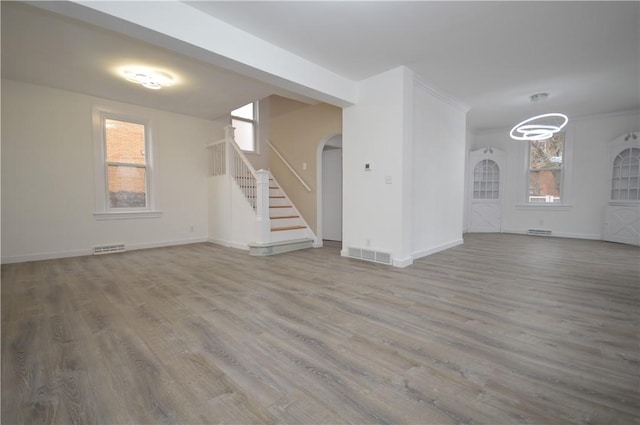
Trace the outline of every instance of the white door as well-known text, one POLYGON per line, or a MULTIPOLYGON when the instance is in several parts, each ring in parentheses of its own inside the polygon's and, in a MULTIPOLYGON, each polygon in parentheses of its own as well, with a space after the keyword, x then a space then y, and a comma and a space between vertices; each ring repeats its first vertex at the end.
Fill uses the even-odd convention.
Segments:
POLYGON ((342 149, 325 147, 322 153, 322 235, 324 240, 342 241, 342 149))
POLYGON ((469 161, 470 191, 470 204, 468 232, 501 232, 501 226, 503 175, 504 162, 505 155, 503 151, 495 148, 487 147, 470 152, 469 161))
POLYGON ((603 239, 608 241, 640 245, 640 137, 637 132, 621 136, 613 141, 610 148, 610 177, 608 198, 605 208, 605 219, 603 233, 603 239))

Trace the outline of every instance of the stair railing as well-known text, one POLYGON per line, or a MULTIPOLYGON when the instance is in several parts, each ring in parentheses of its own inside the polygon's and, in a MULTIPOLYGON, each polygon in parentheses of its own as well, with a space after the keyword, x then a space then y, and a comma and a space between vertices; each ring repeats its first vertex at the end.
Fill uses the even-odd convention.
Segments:
POLYGON ((297 179, 308 192, 311 192, 311 188, 308 185, 302 178, 293 168, 290 164, 282 155, 271 143, 271 142, 267 140, 268 145, 273 151, 281 160, 290 171, 297 179))
POLYGON ((225 139, 206 146, 212 149, 212 175, 223 175, 228 173, 236 183, 253 209, 256 215, 254 235, 257 243, 266 243, 270 241, 269 191, 269 172, 264 170, 256 171, 250 162, 235 141, 234 132, 235 128, 229 125, 225 127, 225 139))

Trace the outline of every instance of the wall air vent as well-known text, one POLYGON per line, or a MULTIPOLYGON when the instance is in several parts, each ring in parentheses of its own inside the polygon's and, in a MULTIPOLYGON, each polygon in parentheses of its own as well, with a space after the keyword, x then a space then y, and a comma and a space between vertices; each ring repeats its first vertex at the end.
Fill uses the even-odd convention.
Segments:
POLYGON ((115 253, 126 252, 125 245, 123 244, 115 244, 113 245, 97 246, 93 248, 93 255, 98 255, 115 253))
POLYGON ((351 247, 348 250, 348 256, 352 258, 384 264, 388 265, 392 265, 391 254, 377 251, 351 247))
POLYGON ((551 236, 553 231, 549 230, 533 229, 529 229, 527 232, 528 235, 543 236, 551 236))

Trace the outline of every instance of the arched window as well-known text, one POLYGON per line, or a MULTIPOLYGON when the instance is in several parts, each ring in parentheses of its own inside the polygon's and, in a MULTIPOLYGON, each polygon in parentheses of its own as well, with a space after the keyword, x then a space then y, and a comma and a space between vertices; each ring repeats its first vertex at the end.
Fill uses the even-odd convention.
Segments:
POLYGON ((640 200, 640 148, 632 148, 628 148, 619 153, 613 162, 613 168, 611 188, 611 201, 636 201, 640 200))
POLYGON ((474 171, 473 199, 499 199, 499 190, 500 172, 499 167, 496 162, 490 159, 484 159, 476 164, 474 171))

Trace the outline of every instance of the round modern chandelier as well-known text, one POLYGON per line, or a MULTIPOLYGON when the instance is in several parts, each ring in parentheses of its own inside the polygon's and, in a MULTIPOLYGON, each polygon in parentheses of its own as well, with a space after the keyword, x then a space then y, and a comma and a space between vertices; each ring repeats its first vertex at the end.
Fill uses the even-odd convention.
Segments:
POLYGON ((519 123, 512 128, 510 132, 510 136, 512 139, 519 140, 536 141, 545 140, 553 136, 553 134, 560 132, 562 128, 564 128, 568 122, 568 117, 561 113, 547 113, 529 118, 519 123))

